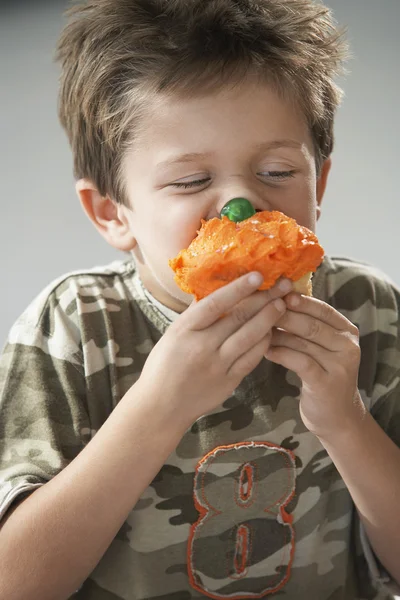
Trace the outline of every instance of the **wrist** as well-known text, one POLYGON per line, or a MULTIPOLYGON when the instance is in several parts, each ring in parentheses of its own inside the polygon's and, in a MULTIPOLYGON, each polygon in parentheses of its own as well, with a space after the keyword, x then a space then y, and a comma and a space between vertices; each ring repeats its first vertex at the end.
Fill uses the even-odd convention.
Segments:
POLYGON ((129 412, 141 413, 143 419, 152 423, 152 427, 168 434, 180 441, 185 433, 192 425, 194 421, 177 401, 176 397, 172 399, 164 391, 157 386, 149 383, 141 378, 128 390, 123 400, 129 412))
POLYGON ((357 390, 354 396, 351 408, 347 413, 340 418, 336 419, 333 426, 323 432, 315 434, 325 448, 339 446, 343 444, 348 445, 349 441, 357 438, 363 434, 366 424, 371 417, 362 400, 358 390, 357 390))

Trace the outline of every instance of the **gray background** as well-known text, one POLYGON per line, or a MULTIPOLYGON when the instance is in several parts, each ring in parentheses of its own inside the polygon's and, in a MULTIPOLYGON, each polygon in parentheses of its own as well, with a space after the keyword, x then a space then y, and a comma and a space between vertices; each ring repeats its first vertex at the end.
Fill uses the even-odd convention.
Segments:
MULTIPOLYGON (((8 330, 15 319, 31 300, 49 281, 70 270, 106 263, 120 256, 101 239, 82 212, 74 192, 71 158, 67 142, 56 117, 57 69, 53 62, 53 49, 63 21, 62 12, 67 3, 59 0, 22 2, 15 0, 0 5, 0 58, 1 68, 0 143, 1 187, 0 254, 1 280, 0 309, 0 346, 4 341, 8 330)), ((328 0, 339 22, 347 24, 354 57, 350 65, 351 73, 344 82, 346 97, 337 119, 334 164, 318 232, 322 243, 330 254, 351 256, 374 264, 400 284, 398 229, 400 217, 398 190, 400 123, 398 108, 399 88, 398 61, 400 54, 398 27, 400 20, 400 0, 328 0)))

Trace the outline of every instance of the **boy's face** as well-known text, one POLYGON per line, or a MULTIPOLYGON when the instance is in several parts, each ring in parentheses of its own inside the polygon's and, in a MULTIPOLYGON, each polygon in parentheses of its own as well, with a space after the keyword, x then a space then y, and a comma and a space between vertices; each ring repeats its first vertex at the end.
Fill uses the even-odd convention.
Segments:
POLYGON ((223 206, 234 197, 246 197, 257 210, 279 210, 311 230, 315 229, 317 209, 323 194, 325 175, 317 181, 313 144, 306 124, 302 116, 291 103, 282 99, 267 85, 250 80, 237 87, 194 99, 167 99, 160 101, 144 122, 144 131, 124 160, 124 171, 130 208, 122 208, 130 229, 137 242, 134 252, 143 282, 149 291, 163 303, 179 312, 185 309, 193 298, 180 290, 175 283, 168 261, 189 245, 196 235, 203 219, 207 220, 218 216, 223 206))

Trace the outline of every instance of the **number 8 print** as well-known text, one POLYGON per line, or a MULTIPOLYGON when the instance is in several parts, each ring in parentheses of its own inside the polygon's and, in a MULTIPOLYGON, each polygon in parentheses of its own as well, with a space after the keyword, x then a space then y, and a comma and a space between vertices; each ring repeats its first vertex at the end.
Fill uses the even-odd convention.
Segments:
POLYGON ((192 526, 188 544, 188 573, 192 587, 211 598, 236 600, 248 598, 261 598, 282 588, 289 579, 294 550, 294 532, 291 515, 286 512, 285 508, 293 496, 295 487, 295 457, 291 451, 267 442, 242 442, 231 445, 218 447, 201 459, 197 466, 194 482, 194 498, 196 507, 200 514, 198 521, 192 526))

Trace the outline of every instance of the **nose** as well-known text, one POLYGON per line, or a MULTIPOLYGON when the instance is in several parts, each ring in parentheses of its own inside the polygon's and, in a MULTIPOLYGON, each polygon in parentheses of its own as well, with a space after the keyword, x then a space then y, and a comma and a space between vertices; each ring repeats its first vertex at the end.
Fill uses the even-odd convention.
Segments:
POLYGON ((209 211, 206 217, 206 220, 216 217, 220 217, 220 213, 223 207, 231 200, 235 198, 243 198, 247 199, 256 211, 268 210, 272 210, 268 202, 265 198, 261 199, 249 186, 244 185, 228 186, 224 189, 216 192, 216 196, 209 208, 209 211))

